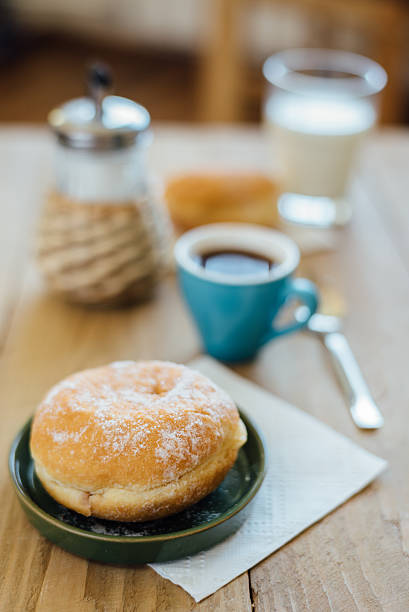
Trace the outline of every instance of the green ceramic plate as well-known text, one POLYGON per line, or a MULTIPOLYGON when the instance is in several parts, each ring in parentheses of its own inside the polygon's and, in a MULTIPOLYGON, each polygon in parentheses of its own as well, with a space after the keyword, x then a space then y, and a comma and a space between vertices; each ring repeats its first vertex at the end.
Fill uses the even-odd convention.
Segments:
POLYGON ((67 551, 91 560, 124 565, 170 560, 193 554, 212 546, 234 533, 242 524, 247 516, 250 505, 263 480, 265 472, 265 450, 260 436, 249 419, 241 413, 241 417, 247 426, 248 440, 240 451, 236 462, 222 483, 215 491, 195 505, 180 513, 163 519, 141 523, 121 523, 82 516, 60 505, 47 494, 36 476, 29 448, 31 420, 23 427, 14 440, 9 457, 10 474, 19 500, 30 522, 44 536, 67 551))

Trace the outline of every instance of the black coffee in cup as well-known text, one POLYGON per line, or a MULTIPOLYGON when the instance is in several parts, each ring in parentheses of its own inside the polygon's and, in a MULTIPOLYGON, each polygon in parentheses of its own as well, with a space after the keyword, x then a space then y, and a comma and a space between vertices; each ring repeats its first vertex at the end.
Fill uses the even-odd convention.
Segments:
POLYGON ((196 322, 206 351, 217 359, 229 362, 245 361, 254 357, 259 349, 272 339, 297 330, 305 326, 317 307, 317 295, 314 286, 308 280, 293 277, 299 262, 299 252, 296 244, 285 235, 265 227, 238 223, 225 224, 221 223, 198 227, 183 234, 174 247, 181 289, 196 322), (298 318, 284 324, 278 318, 281 309, 286 302, 296 299, 304 304, 303 319, 298 318))
POLYGON ((275 264, 273 260, 261 254, 246 251, 231 249, 217 249, 197 255, 197 261, 206 271, 233 276, 268 275, 275 264))

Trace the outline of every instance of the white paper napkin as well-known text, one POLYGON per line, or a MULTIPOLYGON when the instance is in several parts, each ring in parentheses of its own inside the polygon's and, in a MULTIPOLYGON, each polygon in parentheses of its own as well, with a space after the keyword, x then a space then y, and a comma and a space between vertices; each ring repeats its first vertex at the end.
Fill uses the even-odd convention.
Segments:
POLYGON ((387 462, 371 454, 306 413, 292 406, 232 372, 209 357, 202 357, 189 365, 208 376, 217 384, 226 390, 262 431, 268 447, 269 461, 267 476, 253 503, 250 516, 237 533, 211 549, 181 560, 150 565, 159 574, 184 588, 196 601, 200 601, 265 558, 363 488, 385 469, 387 462))

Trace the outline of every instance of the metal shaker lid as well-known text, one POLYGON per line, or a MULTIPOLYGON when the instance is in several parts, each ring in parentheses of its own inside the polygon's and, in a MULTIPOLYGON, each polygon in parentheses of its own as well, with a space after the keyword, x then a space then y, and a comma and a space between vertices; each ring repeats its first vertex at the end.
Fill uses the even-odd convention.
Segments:
POLYGON ((150 116, 148 111, 141 105, 127 98, 107 94, 111 86, 112 79, 108 68, 101 64, 96 64, 90 67, 88 75, 88 85, 90 96, 71 100, 52 110, 48 116, 48 122, 56 134, 60 143, 71 148, 91 150, 103 150, 124 148, 142 140, 150 124, 150 116))

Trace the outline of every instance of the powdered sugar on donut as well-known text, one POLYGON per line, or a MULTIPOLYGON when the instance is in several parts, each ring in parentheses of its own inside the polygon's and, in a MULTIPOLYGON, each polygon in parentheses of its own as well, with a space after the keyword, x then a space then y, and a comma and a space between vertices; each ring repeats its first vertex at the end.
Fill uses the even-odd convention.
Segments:
MULTIPOLYGON (((120 461, 124 462, 126 472, 138 460, 142 470, 146 460, 153 475, 152 482, 157 478, 161 482, 174 480, 204 461, 221 446, 238 421, 238 415, 235 407, 228 395, 204 376, 182 365, 161 361, 141 362, 124 361, 113 363, 107 366, 74 374, 51 389, 38 409, 33 427, 42 428, 40 433, 46 437, 47 458, 54 461, 58 468, 58 455, 69 445, 71 454, 86 473, 87 465, 93 456, 104 473, 120 461)), ((135 474, 135 482, 143 482, 143 474, 135 474)))

